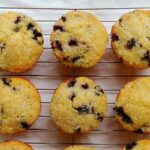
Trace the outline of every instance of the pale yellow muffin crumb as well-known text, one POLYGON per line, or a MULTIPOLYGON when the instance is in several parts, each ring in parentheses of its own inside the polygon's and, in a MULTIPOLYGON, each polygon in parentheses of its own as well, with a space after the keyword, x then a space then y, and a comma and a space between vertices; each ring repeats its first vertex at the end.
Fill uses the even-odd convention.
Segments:
POLYGON ((64 149, 66 150, 96 150, 92 147, 82 146, 73 145, 75 146, 71 146, 64 149))
POLYGON ((18 141, 8 141, 4 142, 1 142, 0 145, 0 150, 33 150, 32 147, 22 142, 18 141))
POLYGON ((59 128, 63 131, 69 133, 87 132, 94 129, 98 127, 101 121, 102 121, 106 114, 107 108, 107 103, 106 96, 100 86, 92 80, 88 78, 84 77, 79 77, 71 79, 70 79, 61 83, 54 93, 50 104, 50 110, 52 118, 52 119, 59 128))
POLYGON ((96 17, 90 13, 88 12, 77 11, 73 11, 65 14, 56 22, 53 28, 53 31, 50 39, 52 47, 56 56, 62 63, 71 67, 79 67, 86 68, 91 67, 98 63, 98 62, 104 54, 107 46, 108 38, 106 30, 101 21, 96 17))
POLYGON ((15 77, 10 77, 8 78, 4 78, 0 79, 0 133, 5 134, 12 134, 27 130, 36 120, 40 114, 41 105, 40 102, 40 97, 38 92, 36 89, 30 82, 23 78, 15 77))
POLYGON ((137 68, 146 68, 150 66, 150 25, 149 27, 150 21, 150 10, 134 10, 136 11, 132 11, 125 14, 114 24, 112 28, 111 39, 112 39, 111 42, 112 48, 116 55, 126 64, 132 67, 137 68))
POLYGON ((36 62, 41 54, 43 50, 43 42, 42 31, 40 27, 34 20, 27 16, 21 13, 15 12, 6 12, 0 14, 0 22, 1 20, 0 27, 0 69, 12 72, 22 72, 27 70, 31 68, 36 62))
POLYGON ((145 133, 150 132, 150 77, 142 77, 138 79, 137 79, 126 84, 124 88, 122 89, 121 90, 118 95, 115 103, 116 117, 119 122, 120 122, 124 129, 131 131, 133 131, 139 133, 145 133))

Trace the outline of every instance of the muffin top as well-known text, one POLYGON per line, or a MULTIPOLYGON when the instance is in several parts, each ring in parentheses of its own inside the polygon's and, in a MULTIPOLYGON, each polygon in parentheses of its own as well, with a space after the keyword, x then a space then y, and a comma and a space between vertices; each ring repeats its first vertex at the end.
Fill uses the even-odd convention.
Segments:
POLYGON ((150 11, 148 10, 134 10, 136 11, 132 11, 125 14, 113 25, 112 29, 111 38, 111 42, 112 48, 119 58, 126 64, 133 67, 138 68, 146 68, 150 66, 150 24, 150 11))
POLYGON ((29 128, 35 121, 39 115, 40 113, 40 97, 37 90, 35 88, 30 82, 23 78, 16 77, 13 77, 9 78, 4 78, 0 79, 0 133, 5 134, 11 134, 20 132, 25 130, 29 128))
POLYGON ((69 66, 74 67, 79 67, 86 68, 90 67, 94 65, 98 62, 105 52, 105 51, 107 44, 107 39, 108 39, 106 30, 100 20, 91 14, 91 13, 79 11, 71 11, 73 12, 69 12, 61 17, 55 24, 53 28, 53 31, 51 35, 51 41, 52 47, 57 58, 63 63, 69 66))
POLYGON ((42 31, 40 27, 34 20, 27 16, 21 13, 15 12, 8 12, 0 14, 0 21, 1 19, 0 28, 0 69, 12 72, 21 72, 26 70, 32 67, 41 54, 43 50, 43 42, 42 31))
POLYGON ((90 79, 85 77, 80 77, 76 78, 70 79, 69 80, 62 82, 59 86, 55 91, 50 104, 50 110, 52 117, 53 120, 59 128, 63 130, 64 132, 71 133, 86 132, 91 130, 97 128, 99 124, 105 116, 107 108, 106 103, 106 96, 103 91, 97 83, 90 79))
POLYGON ((138 133, 143 133, 150 132, 150 77, 144 77, 137 79, 126 84, 124 88, 120 91, 117 97, 115 105, 115 109, 117 113, 116 116, 119 121, 123 127, 127 130, 134 131, 138 133))

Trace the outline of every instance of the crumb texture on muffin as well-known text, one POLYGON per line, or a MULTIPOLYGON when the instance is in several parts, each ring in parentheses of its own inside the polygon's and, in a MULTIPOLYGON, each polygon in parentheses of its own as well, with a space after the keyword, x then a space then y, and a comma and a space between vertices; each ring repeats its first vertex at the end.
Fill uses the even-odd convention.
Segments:
POLYGON ((63 63, 69 66, 74 67, 78 67, 87 68, 93 66, 98 62, 105 52, 105 51, 107 44, 108 39, 106 29, 98 18, 92 15, 91 13, 79 11, 71 11, 73 12, 69 12, 61 17, 55 24, 53 28, 53 31, 51 35, 51 44, 54 51, 54 53, 59 60, 63 63))
POLYGON ((85 77, 80 77, 76 78, 70 79, 61 83, 54 93, 50 104, 50 110, 52 117, 53 120, 57 126, 65 132, 70 133, 86 132, 96 128, 98 127, 100 122, 102 121, 105 116, 107 109, 106 94, 105 96, 104 92, 97 83, 90 79, 85 77))
POLYGON ((20 132, 28 129, 35 121, 39 115, 41 106, 40 103, 40 97, 38 92, 35 88, 30 82, 23 78, 15 77, 12 77, 8 78, 4 78, 0 79, 0 133, 5 134, 11 134, 20 132))
POLYGON ((43 50, 43 42, 42 31, 40 27, 34 20, 27 16, 21 13, 15 12, 6 12, 1 14, 0 15, 0 21, 1 19, 0 28, 0 69, 12 72, 21 72, 25 71, 33 66, 41 54, 43 50))
POLYGON ((115 107, 116 115, 117 119, 126 130, 133 131, 139 133, 145 133, 150 132, 150 77, 143 77, 138 79, 137 79, 126 84, 124 88, 120 91, 116 100, 115 107))
POLYGON ((149 27, 150 21, 150 11, 148 10, 134 10, 136 11, 132 11, 125 14, 113 25, 112 29, 111 38, 111 42, 112 48, 115 53, 119 58, 123 60, 124 63, 130 66, 137 68, 146 68, 150 66, 150 25, 149 27))
POLYGON ((4 142, 1 142, 0 145, 0 150, 33 150, 32 147, 22 142, 18 141, 8 141, 4 142))

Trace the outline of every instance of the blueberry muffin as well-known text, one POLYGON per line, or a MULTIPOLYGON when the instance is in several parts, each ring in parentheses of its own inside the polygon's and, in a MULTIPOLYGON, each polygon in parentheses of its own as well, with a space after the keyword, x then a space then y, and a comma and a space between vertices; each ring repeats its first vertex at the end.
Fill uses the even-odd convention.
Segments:
POLYGON ((77 11, 71 11, 73 12, 69 12, 61 17, 55 24, 53 28, 53 31, 51 35, 51 44, 54 51, 54 53, 59 60, 63 63, 71 67, 77 67, 86 68, 94 66, 98 62, 105 52, 105 51, 107 44, 108 39, 106 30, 100 20, 91 14, 87 12, 77 11))
POLYGON ((128 144, 122 149, 125 150, 150 150, 150 140, 145 140, 147 139, 143 140, 140 140, 136 142, 130 143, 132 144, 128 144))
POLYGON ((30 82, 23 78, 16 77, 12 77, 10 78, 4 78, 0 79, 0 133, 3 134, 12 134, 27 130, 35 121, 38 117, 40 113, 40 107, 41 109, 40 102, 40 97, 38 92, 35 88, 30 82))
POLYGON ((16 141, 8 141, 4 142, 1 142, 0 145, 0 150, 34 150, 31 148, 32 147, 22 142, 16 141))
POLYGON ((34 20, 27 16, 23 14, 15 12, 8 12, 0 14, 0 69, 12 72, 21 72, 25 71, 30 68, 34 65, 41 54, 43 50, 43 40, 41 28, 39 26, 34 20))
POLYGON ((50 104, 50 110, 52 118, 52 119, 59 128, 63 131, 69 133, 87 132, 98 127, 100 123, 103 119, 106 113, 107 108, 106 99, 106 95, 105 95, 103 90, 101 89, 99 85, 90 79, 85 77, 80 77, 76 78, 73 78, 68 80, 61 83, 54 93, 50 104))
POLYGON ((111 42, 112 48, 116 55, 126 64, 132 67, 137 68, 146 68, 150 66, 150 11, 148 10, 137 10, 126 13, 125 15, 124 15, 113 25, 111 35, 111 42))
POLYGON ((95 149, 91 147, 79 146, 78 146, 74 145, 76 146, 71 146, 67 148, 64 149, 66 150, 95 150, 95 149))
POLYGON ((150 132, 150 77, 143 77, 138 79, 137 79, 126 84, 124 88, 120 91, 117 97, 115 105, 116 117, 117 119, 123 127, 124 129, 138 133, 145 133, 150 132))

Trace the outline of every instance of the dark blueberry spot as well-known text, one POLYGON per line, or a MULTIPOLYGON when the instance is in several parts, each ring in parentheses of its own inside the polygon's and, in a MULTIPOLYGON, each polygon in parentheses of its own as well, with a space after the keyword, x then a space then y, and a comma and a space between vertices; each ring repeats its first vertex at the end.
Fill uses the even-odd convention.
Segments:
POLYGON ((141 60, 147 61, 150 67, 150 51, 148 50, 147 50, 143 57, 142 56, 141 60))
POLYGON ((27 129, 29 128, 29 126, 27 122, 21 122, 21 124, 22 128, 27 129))
POLYGON ((38 32, 38 30, 36 29, 34 29, 33 32, 34 37, 32 38, 35 40, 37 40, 38 37, 42 37, 42 33, 38 32))
POLYGON ((53 44, 52 42, 52 47, 53 49, 56 48, 61 51, 63 51, 62 45, 57 39, 53 44))
POLYGON ((95 95, 100 96, 100 93, 96 92, 95 91, 95 95))
POLYGON ((5 48, 6 44, 7 43, 0 43, 0 50, 2 53, 5 48))
POLYGON ((69 96, 69 98, 72 102, 76 96, 76 94, 74 92, 70 94, 72 95, 69 96))
POLYGON ((2 105, 1 110, 1 114, 4 114, 4 107, 2 105))
POLYGON ((100 89, 99 91, 104 94, 104 93, 103 89, 100 89))
POLYGON ((64 61, 68 61, 68 57, 64 57, 63 60, 64 61))
POLYGON ((126 146, 126 150, 132 150, 135 145, 136 147, 136 143, 134 142, 130 144, 127 144, 126 146))
POLYGON ((91 109, 91 113, 94 114, 95 114, 95 110, 93 106, 91 109))
POLYGON ((122 56, 121 58, 120 56, 120 61, 123 62, 122 56))
POLYGON ((54 31, 59 30, 62 32, 64 31, 63 27, 58 25, 55 25, 53 28, 54 31))
POLYGON ((150 42, 150 37, 148 37, 147 38, 150 42))
POLYGON ((35 26, 31 23, 29 23, 27 27, 27 30, 33 29, 34 27, 35 26))
POLYGON ((111 38, 113 42, 116 41, 120 40, 119 39, 119 36, 115 34, 112 34, 111 38))
POLYGON ((141 49, 143 46, 141 43, 140 45, 141 49))
POLYGON ((98 84, 97 86, 93 87, 95 88, 97 92, 96 93, 98 92, 99 94, 99 92, 104 94, 103 88, 102 90, 98 84))
POLYGON ((81 105, 83 106, 80 106, 76 108, 75 109, 80 113, 84 115, 89 114, 90 114, 92 110, 90 109, 92 108, 86 105, 81 105))
POLYGON ((97 120, 101 121, 105 118, 99 113, 94 114, 96 115, 97 120))
POLYGON ((18 16, 15 21, 15 24, 17 24, 21 21, 21 17, 19 16, 18 16))
POLYGON ((136 42, 134 38, 130 38, 132 39, 128 40, 126 46, 124 46, 128 49, 131 49, 135 46, 136 42))
POLYGON ((8 78, 2 78, 3 84, 7 85, 8 86, 12 86, 10 84, 11 80, 8 78))
POLYGON ((66 21, 66 17, 64 16, 61 17, 61 18, 64 23, 66 21))
POLYGON ((104 115, 103 117, 100 113, 96 113, 94 109, 94 107, 92 107, 91 111, 92 109, 92 115, 93 113, 98 121, 102 121, 104 117, 104 115))
POLYGON ((76 40, 75 39, 71 39, 68 44, 70 45, 68 46, 78 46, 78 44, 76 40))
POLYGON ((78 56, 74 56, 76 57, 72 57, 71 60, 73 63, 74 63, 80 59, 82 57, 78 56))
POLYGON ((20 28, 18 27, 14 28, 15 33, 16 32, 19 32, 20 28))
POLYGON ((80 86, 84 89, 88 89, 89 87, 87 83, 83 84, 80 86))
POLYGON ((74 80, 73 78, 70 82, 69 80, 68 87, 74 87, 74 86, 76 82, 75 78, 74 80))
POLYGON ((138 129, 133 132, 138 133, 140 133, 138 134, 145 133, 141 130, 143 129, 138 129))
POLYGON ((122 22, 122 18, 120 18, 119 21, 120 24, 122 22))
POLYGON ((15 91, 16 91, 16 88, 15 87, 11 88, 15 91))
POLYGON ((117 113, 122 119, 124 121, 127 123, 132 124, 133 122, 131 118, 129 117, 131 116, 129 116, 125 113, 123 108, 121 107, 117 107, 113 109, 117 112, 117 113))
POLYGON ((74 130, 76 134, 77 133, 80 133, 81 129, 81 127, 78 128, 74 130))
POLYGON ((4 123, 2 122, 4 121, 0 120, 0 126, 4 123))

